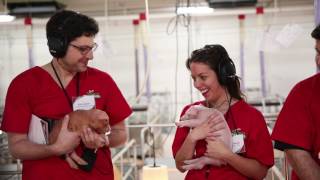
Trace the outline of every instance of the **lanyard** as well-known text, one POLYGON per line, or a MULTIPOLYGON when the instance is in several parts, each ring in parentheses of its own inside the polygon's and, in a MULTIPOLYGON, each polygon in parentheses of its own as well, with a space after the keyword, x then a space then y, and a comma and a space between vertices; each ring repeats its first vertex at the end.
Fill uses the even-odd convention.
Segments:
MULTIPOLYGON (((63 85, 59 76, 54 66, 53 67, 53 63, 51 60, 51 63, 50 63, 53 70, 57 79, 58 79, 60 85, 67 100, 71 108, 72 110, 73 108, 73 104, 71 99, 63 85)), ((76 76, 77 80, 76 78, 77 81, 76 86, 76 91, 78 97, 80 93, 80 91, 79 93, 80 89, 80 80, 79 73, 77 73, 76 76)))
POLYGON ((227 112, 225 117, 227 122, 228 122, 229 118, 231 122, 230 123, 229 127, 232 133, 233 130, 238 128, 238 127, 235 120, 231 109, 230 108, 227 112))
POLYGON ((238 127, 235 120, 232 112, 231 105, 232 99, 230 99, 229 103, 228 107, 229 105, 227 112, 226 111, 226 116, 225 116, 227 123, 230 118, 231 121, 229 127, 231 131, 231 132, 235 129, 239 128, 238 127), (233 130, 232 128, 231 126, 230 128, 231 124, 233 126, 233 130))
MULTIPOLYGON (((233 129, 237 129, 238 128, 232 112, 231 105, 232 100, 231 98, 228 102, 228 109, 224 116, 226 121, 227 122, 229 127, 232 132, 233 129), (231 121, 230 124, 228 123, 229 119, 231 121)), ((208 102, 203 102, 203 106, 204 105, 209 108, 208 102)))

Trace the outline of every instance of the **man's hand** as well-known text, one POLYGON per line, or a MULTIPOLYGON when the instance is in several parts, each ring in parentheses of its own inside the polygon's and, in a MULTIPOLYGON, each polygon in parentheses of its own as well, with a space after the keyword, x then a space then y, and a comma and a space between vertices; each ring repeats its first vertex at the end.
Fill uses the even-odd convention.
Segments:
POLYGON ((87 165, 87 162, 82 159, 82 158, 77 155, 75 151, 72 152, 68 154, 66 154, 66 160, 68 164, 69 164, 71 168, 75 169, 79 169, 78 166, 79 165, 87 165))
POLYGON ((57 138, 57 139, 53 145, 52 146, 55 151, 56 151, 57 155, 60 155, 69 153, 73 151, 80 143, 80 138, 78 133, 76 132, 70 132, 67 127, 68 127, 69 117, 67 114, 62 121, 62 126, 57 138))
POLYGON ((86 147, 90 149, 97 149, 101 147, 105 146, 109 144, 108 141, 107 137, 103 134, 98 134, 92 130, 90 129, 92 128, 86 127, 88 128, 84 128, 80 135, 81 137, 81 139, 85 146, 86 147))

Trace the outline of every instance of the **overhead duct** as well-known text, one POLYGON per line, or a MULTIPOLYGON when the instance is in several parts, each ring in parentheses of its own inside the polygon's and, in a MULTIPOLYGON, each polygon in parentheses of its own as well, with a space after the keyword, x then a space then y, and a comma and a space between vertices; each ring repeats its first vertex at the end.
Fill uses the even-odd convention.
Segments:
POLYGON ((17 2, 7 3, 7 9, 9 10, 9 14, 11 15, 20 16, 43 16, 43 17, 52 15, 53 14, 59 10, 64 9, 65 7, 65 5, 55 1, 38 1, 36 2, 17 2))
POLYGON ((231 8, 235 7, 250 6, 255 6, 257 4, 257 0, 206 0, 211 8, 231 8))

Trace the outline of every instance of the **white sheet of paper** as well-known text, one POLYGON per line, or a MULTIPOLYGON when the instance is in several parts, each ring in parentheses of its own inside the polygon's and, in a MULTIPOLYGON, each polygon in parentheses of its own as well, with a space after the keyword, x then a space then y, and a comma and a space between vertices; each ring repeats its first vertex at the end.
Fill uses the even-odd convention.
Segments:
POLYGON ((46 122, 40 118, 34 115, 32 115, 30 124, 29 126, 28 139, 32 142, 39 144, 47 144, 46 136, 45 131, 48 132, 48 126, 47 122, 46 122))

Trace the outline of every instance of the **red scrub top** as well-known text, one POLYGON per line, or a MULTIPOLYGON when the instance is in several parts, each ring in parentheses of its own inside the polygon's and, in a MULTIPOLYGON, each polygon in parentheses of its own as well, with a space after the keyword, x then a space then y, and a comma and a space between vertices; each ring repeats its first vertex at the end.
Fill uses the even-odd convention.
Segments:
MULTIPOLYGON (((230 129, 233 130, 239 128, 246 135, 245 142, 245 146, 246 152, 241 154, 241 156, 253 159, 255 159, 260 162, 260 163, 269 167, 273 166, 274 162, 273 149, 271 140, 264 118, 260 112, 254 108, 250 106, 242 100, 240 100, 231 106, 229 112, 225 116, 227 122, 230 129)), ((206 180, 206 172, 208 169, 209 173, 207 179, 214 180, 224 180, 228 179, 237 180, 245 180, 249 179, 241 174, 231 166, 227 165, 222 167, 210 166, 206 166, 202 169, 198 170, 189 170, 185 178, 187 180, 206 180)), ((177 129, 172 147, 173 155, 174 157, 182 145, 190 130, 187 126, 182 128, 177 128, 177 129)), ((205 140, 201 140, 197 142, 195 149, 196 152, 194 158, 198 157, 203 156, 206 151, 206 144, 205 140)), ((190 106, 198 104, 204 104, 204 102, 197 102, 187 106, 183 110, 181 116, 185 115, 184 114, 190 106)))
MULTIPOLYGON (((310 153, 312 157, 318 165, 320 165, 320 161, 318 157, 318 153, 320 152, 320 89, 320 73, 313 76, 300 82, 291 90, 279 115, 272 133, 272 140, 278 141, 304 149, 310 153)), ((298 178, 293 170, 292 176, 292 180, 298 180, 298 178)))
MULTIPOLYGON (((6 132, 27 134, 28 133, 31 114, 41 117, 59 120, 72 110, 61 88, 53 79, 48 72, 39 67, 34 67, 18 75, 11 83, 7 93, 3 118, 1 129, 6 132)), ((98 150, 95 164, 92 172, 87 172, 70 168, 66 161, 56 156, 37 160, 23 160, 22 179, 27 180, 43 179, 50 180, 69 180, 84 179, 88 180, 113 179, 113 171, 110 151, 109 147, 105 147, 98 150)), ((93 68, 88 67, 87 71, 79 73, 79 95, 83 95, 93 92, 100 97, 96 99, 96 108, 103 110, 109 115, 111 126, 122 121, 130 115, 132 111, 120 91, 113 79, 106 73, 93 68)), ((75 76, 65 89, 70 97, 77 97, 77 78, 75 76)), ((80 156, 84 147, 80 145, 76 150, 80 156)))

